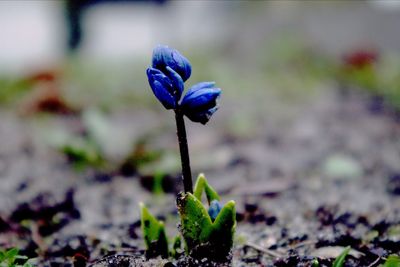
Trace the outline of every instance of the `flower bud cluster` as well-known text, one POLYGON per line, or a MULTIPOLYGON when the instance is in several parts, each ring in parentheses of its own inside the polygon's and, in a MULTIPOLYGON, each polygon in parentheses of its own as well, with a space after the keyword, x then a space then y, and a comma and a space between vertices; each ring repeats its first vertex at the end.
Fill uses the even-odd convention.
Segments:
POLYGON ((191 120, 195 122, 206 124, 218 108, 217 100, 219 99, 221 93, 221 89, 215 87, 215 82, 203 82, 196 84, 189 89, 186 94, 182 97, 184 89, 184 82, 191 76, 191 64, 187 59, 176 50, 164 45, 159 45, 153 50, 152 63, 152 67, 147 69, 147 74, 149 83, 155 96, 163 105, 167 109, 179 110, 191 120))

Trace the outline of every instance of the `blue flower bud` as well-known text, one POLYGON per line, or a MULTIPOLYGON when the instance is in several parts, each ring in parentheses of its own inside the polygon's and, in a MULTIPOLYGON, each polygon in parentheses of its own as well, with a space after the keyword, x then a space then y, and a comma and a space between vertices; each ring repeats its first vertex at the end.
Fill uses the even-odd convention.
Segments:
POLYGON ((165 74, 170 78, 174 91, 173 89, 175 99, 177 103, 179 101, 182 95, 184 88, 184 82, 179 74, 176 72, 171 68, 167 66, 166 68, 166 72, 165 74))
POLYGON ((212 221, 213 222, 214 222, 222 208, 221 205, 218 200, 215 200, 211 201, 208 211, 208 213, 212 221))
POLYGON ((221 93, 221 89, 214 87, 215 83, 213 82, 203 82, 195 85, 190 88, 184 97, 181 103, 182 110, 187 117, 194 122, 199 122, 206 125, 210 118, 218 109, 217 101, 221 93))
POLYGON ((152 68, 148 68, 147 71, 148 80, 154 94, 157 98, 164 106, 167 109, 172 109, 176 108, 178 102, 181 97, 184 87, 182 78, 172 69, 166 66, 166 71, 167 75, 161 71, 157 69, 152 68))
POLYGON ((181 76, 184 82, 190 77, 191 73, 191 66, 188 60, 176 50, 164 45, 158 45, 153 51, 152 63, 152 67, 160 70, 165 73, 166 68, 169 67, 181 76))

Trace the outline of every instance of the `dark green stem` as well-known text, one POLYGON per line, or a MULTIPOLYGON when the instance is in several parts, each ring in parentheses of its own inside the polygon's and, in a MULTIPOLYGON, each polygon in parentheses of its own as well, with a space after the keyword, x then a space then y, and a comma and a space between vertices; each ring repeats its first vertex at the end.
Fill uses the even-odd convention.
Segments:
POLYGON ((191 171, 188 147, 185 125, 183 114, 178 108, 176 111, 175 109, 175 114, 177 129, 177 133, 181 157, 182 173, 184 188, 185 193, 189 192, 193 194, 193 188, 191 171))

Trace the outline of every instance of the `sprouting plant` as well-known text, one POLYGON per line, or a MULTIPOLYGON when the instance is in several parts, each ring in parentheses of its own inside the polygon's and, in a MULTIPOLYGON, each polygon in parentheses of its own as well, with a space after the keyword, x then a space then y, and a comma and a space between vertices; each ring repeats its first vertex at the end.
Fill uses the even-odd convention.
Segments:
POLYGON ((32 264, 28 262, 28 257, 20 255, 19 254, 19 249, 17 248, 11 248, 11 249, 4 251, 0 251, 0 267, 33 267, 33 265, 32 264), (22 263, 16 263, 17 261, 20 262, 24 262, 22 263))
POLYGON ((179 195, 177 201, 178 210, 181 220, 181 231, 185 241, 188 254, 195 258, 201 259, 206 257, 218 261, 226 261, 233 244, 233 238, 236 222, 236 218, 235 201, 228 201, 222 208, 219 195, 216 192, 208 183, 203 174, 200 174, 196 182, 194 194, 188 193, 179 195), (204 191, 209 205, 207 210, 200 200, 204 191))
POLYGON ((146 247, 146 251, 147 257, 161 256, 164 258, 168 258, 168 242, 167 237, 165 231, 165 227, 163 222, 156 219, 148 210, 142 203, 140 203, 141 213, 141 223, 142 231, 144 234, 144 239, 146 247))
POLYGON ((334 261, 332 265, 332 267, 342 267, 345 261, 346 256, 347 256, 351 249, 350 245, 349 247, 348 245, 334 261))
MULTIPOLYGON (((215 82, 202 82, 194 85, 184 94, 184 82, 190 77, 192 68, 188 60, 176 50, 159 44, 153 51, 152 66, 147 69, 148 81, 155 96, 167 110, 172 109, 175 113, 178 140, 181 158, 184 192, 180 193, 177 199, 177 206, 181 221, 180 230, 184 240, 186 253, 195 258, 207 257, 211 260, 226 261, 232 246, 236 222, 235 201, 230 201, 221 207, 219 195, 208 183, 204 175, 199 175, 193 192, 193 186, 184 116, 195 122, 206 124, 218 108, 217 101, 221 94, 221 89, 215 87, 215 82), (202 204, 201 197, 204 190, 208 203, 208 209, 202 204)), ((145 233, 151 229, 144 227, 145 241, 148 247, 147 237, 154 234, 145 233)))

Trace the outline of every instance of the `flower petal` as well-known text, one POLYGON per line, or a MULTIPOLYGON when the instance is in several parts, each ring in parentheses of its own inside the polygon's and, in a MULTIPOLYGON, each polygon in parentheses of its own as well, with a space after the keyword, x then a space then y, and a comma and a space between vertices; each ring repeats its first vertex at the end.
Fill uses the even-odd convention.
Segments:
POLYGON ((164 72, 167 66, 169 67, 179 74, 184 82, 190 77, 191 73, 191 66, 189 61, 182 55, 176 50, 164 45, 158 45, 153 51, 152 63, 152 67, 160 70, 164 72))
POLYGON ((191 95, 192 94, 198 90, 203 89, 209 88, 213 88, 215 86, 215 82, 211 81, 207 82, 201 82, 194 85, 190 88, 186 94, 186 97, 190 97, 191 95))
POLYGON ((182 93, 184 89, 184 83, 180 75, 171 68, 168 66, 167 65, 166 70, 167 74, 170 79, 171 83, 174 90, 173 94, 177 102, 179 101, 182 95, 182 93))
POLYGON ((214 88, 215 82, 203 82, 195 85, 190 88, 184 97, 180 104, 181 108, 186 116, 191 120, 195 122, 199 122, 203 124, 207 123, 211 117, 218 109, 217 101, 221 93, 221 89, 217 88, 214 88))
POLYGON ((196 122, 202 123, 203 125, 207 123, 210 119, 211 117, 219 108, 220 107, 216 106, 212 108, 203 112, 185 112, 185 114, 191 121, 196 122))
POLYGON ((154 94, 157 98, 163 105, 166 109, 174 109, 176 106, 177 101, 176 100, 170 91, 171 91, 172 85, 170 79, 166 76, 160 71, 156 69, 150 68, 148 68, 147 71, 148 80, 154 94))
POLYGON ((184 56, 180 54, 177 50, 173 49, 172 56, 174 60, 177 67, 177 72, 181 75, 183 80, 185 81, 190 77, 191 73, 191 65, 189 61, 184 56))
POLYGON ((217 88, 203 88, 195 87, 193 90, 193 86, 185 96, 182 101, 181 106, 185 109, 203 109, 203 111, 206 106, 206 109, 216 105, 216 100, 220 97, 221 91, 221 89, 217 88))

